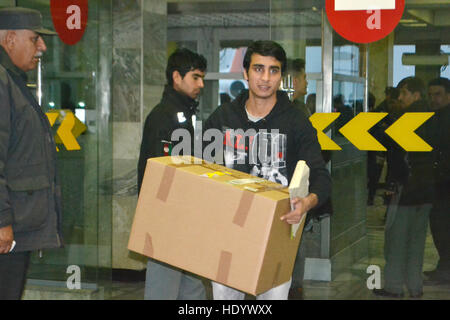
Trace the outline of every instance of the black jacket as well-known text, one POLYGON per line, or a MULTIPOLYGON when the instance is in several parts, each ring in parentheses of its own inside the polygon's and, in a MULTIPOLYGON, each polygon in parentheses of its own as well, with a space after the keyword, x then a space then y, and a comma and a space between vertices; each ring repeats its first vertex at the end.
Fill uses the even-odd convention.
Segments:
POLYGON ((310 169, 310 192, 318 195, 319 205, 324 203, 330 195, 331 189, 331 181, 329 173, 325 167, 317 137, 316 131, 302 112, 298 109, 293 107, 286 93, 282 91, 277 91, 277 102, 269 114, 264 118, 255 123, 248 119, 245 108, 245 104, 248 98, 248 91, 244 90, 235 100, 217 108, 204 124, 204 131, 213 128, 221 130, 224 134, 227 129, 242 129, 246 131, 250 129, 255 129, 256 135, 242 138, 237 137, 235 141, 228 141, 225 137, 224 144, 230 147, 228 151, 224 149, 224 163, 228 167, 270 180, 287 186, 292 177, 298 160, 305 160, 310 169), (258 144, 258 150, 252 147, 258 144), (260 155, 255 157, 256 151, 260 155), (272 131, 278 129, 278 133, 272 131))
POLYGON ((298 109, 304 113, 307 118, 308 118, 312 115, 311 112, 303 101, 299 99, 296 99, 292 101, 294 107, 298 108, 298 109))
POLYGON ((0 228, 11 225, 16 243, 15 251, 30 251, 39 249, 61 247, 62 243, 61 230, 61 189, 57 179, 56 161, 56 148, 49 122, 46 116, 26 85, 27 78, 25 73, 14 65, 2 47, 0 45, 0 228))
POLYGON ((170 155, 170 150, 175 143, 178 143, 171 140, 171 136, 173 131, 179 128, 187 129, 190 132, 193 143, 194 135, 194 129, 191 117, 195 114, 198 102, 183 94, 175 90, 170 86, 166 86, 161 100, 148 115, 145 122, 142 140, 138 165, 138 190, 140 191, 147 161, 148 158, 170 155))
MULTIPOLYGON (((396 191, 401 184, 403 188, 398 205, 417 205, 431 203, 433 195, 433 180, 432 164, 433 166, 432 152, 407 152, 398 145, 393 145, 388 151, 387 157, 388 169, 388 175, 386 179, 388 187, 391 191, 396 191)), ((414 132, 430 145, 431 141, 431 121, 427 121, 414 132)), ((430 112, 427 102, 424 99, 415 102, 403 112, 430 112)))
POLYGON ((440 201, 449 198, 450 192, 450 104, 443 108, 444 109, 437 110, 430 123, 431 131, 431 144, 433 148, 432 154, 433 156, 433 165, 435 189, 435 200, 440 201))

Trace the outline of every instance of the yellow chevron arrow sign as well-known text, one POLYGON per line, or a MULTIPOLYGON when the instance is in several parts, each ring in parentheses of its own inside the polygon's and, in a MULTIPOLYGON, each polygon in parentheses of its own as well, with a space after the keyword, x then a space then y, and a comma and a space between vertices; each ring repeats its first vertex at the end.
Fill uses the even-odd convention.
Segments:
POLYGON ((386 148, 377 141, 373 136, 368 133, 368 130, 385 117, 389 113, 379 113, 377 112, 373 113, 367 112, 369 113, 360 113, 339 129, 343 136, 347 138, 354 146, 360 150, 369 151, 386 151, 386 148))
POLYGON ((309 119, 312 125, 317 131, 317 136, 319 143, 321 146, 322 150, 341 150, 341 148, 323 132, 327 127, 339 117, 340 113, 314 113, 309 119))
POLYGON ((58 119, 59 113, 53 112, 49 112, 47 113, 46 114, 46 115, 50 123, 51 128, 52 127, 56 121, 57 117, 58 119))
MULTIPOLYGON (((384 132, 400 145, 406 151, 431 151, 432 147, 419 137, 414 131, 435 114, 432 112, 414 113, 406 113, 402 116, 384 132)), ((368 133, 368 130, 385 117, 388 113, 360 113, 338 130, 359 150, 370 151, 386 151, 386 148, 368 133)), ((59 144, 64 144, 67 150, 80 150, 81 148, 76 139, 82 133, 87 129, 85 125, 75 117, 75 115, 69 110, 56 110, 46 113, 51 126, 55 124, 57 119, 61 118, 61 123, 56 133, 55 142, 59 144)), ((340 116, 340 113, 314 113, 309 119, 312 125, 317 131, 318 140, 322 150, 341 150, 341 148, 323 132, 329 126, 340 116)))
POLYGON ((49 120, 51 126, 53 126, 58 118, 62 119, 61 123, 59 127, 56 132, 55 139, 56 144, 63 144, 68 151, 76 150, 80 150, 81 148, 76 139, 76 138, 87 129, 85 125, 78 119, 75 116, 70 110, 54 110, 46 113, 47 117, 49 120))
MULTIPOLYGON (((434 112, 413 112, 411 113, 406 113, 388 128, 384 131, 406 151, 431 151, 433 148, 413 132, 431 117, 433 116, 434 112)), ((338 130, 359 150, 370 151, 386 151, 386 148, 373 137, 368 131, 371 128, 385 117, 388 113, 382 113, 376 112, 374 113, 369 112, 365 113, 360 113, 338 130)), ((339 117, 340 113, 315 113, 309 119, 312 125, 317 131, 318 140, 322 150, 341 150, 341 148, 323 132, 332 123, 339 117)))
POLYGON ((413 112, 409 113, 406 113, 402 116, 388 128, 384 132, 391 137, 395 141, 406 151, 431 151, 433 148, 418 136, 414 131, 417 129, 425 122, 434 115, 434 112, 413 112))

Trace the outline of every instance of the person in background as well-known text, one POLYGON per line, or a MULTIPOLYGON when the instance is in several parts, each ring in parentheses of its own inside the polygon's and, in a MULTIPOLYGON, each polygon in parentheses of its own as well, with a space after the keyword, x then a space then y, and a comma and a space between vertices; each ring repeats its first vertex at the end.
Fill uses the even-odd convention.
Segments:
POLYGON ((430 214, 430 228, 434 243, 439 256, 438 264, 434 270, 424 272, 428 279, 424 281, 424 285, 433 285, 450 284, 450 177, 450 80, 446 78, 438 78, 431 81, 428 85, 428 93, 431 109, 436 114, 430 119, 432 131, 433 160, 434 182, 435 187, 432 208, 430 214))
MULTIPOLYGON (((178 49, 169 57, 166 69, 167 86, 166 84, 161 101, 154 108, 147 117, 145 122, 138 165, 138 189, 140 193, 148 157, 170 156, 173 143, 171 137, 173 131, 180 128, 187 129, 193 138, 194 136, 195 116, 198 104, 197 100, 204 85, 204 78, 207 65, 206 59, 202 56, 187 49, 178 49)), ((147 265, 145 289, 145 300, 202 300, 206 299, 205 289, 201 279, 194 275, 149 258, 147 265)))
POLYGON ((306 99, 306 106, 309 111, 310 111, 311 115, 315 113, 316 111, 316 94, 314 93, 312 93, 308 95, 306 99))
POLYGON ((17 300, 22 298, 31 252, 44 249, 57 248, 63 245, 61 233, 61 189, 57 178, 56 147, 48 119, 33 95, 27 86, 27 72, 36 69, 39 60, 47 48, 42 35, 55 35, 55 32, 42 28, 42 18, 39 11, 20 7, 0 9, 0 187, 0 300, 17 300))
POLYGON ((292 60, 287 59, 287 74, 291 74, 293 81, 293 91, 292 99, 293 105, 303 112, 308 119, 312 115, 311 111, 306 107, 304 100, 307 93, 307 89, 308 83, 306 79, 305 65, 305 61, 299 58, 292 60))
MULTIPOLYGON (((368 194, 367 205, 374 205, 374 200, 375 194, 377 189, 382 167, 383 162, 381 162, 379 158, 376 151, 367 151, 367 178, 368 194)), ((375 107, 376 99, 374 95, 369 91, 368 106, 369 112, 375 112, 375 107)), ((370 132, 375 139, 379 138, 379 127, 375 126, 370 132)))
MULTIPOLYGON (((390 176, 387 177, 387 188, 393 194, 389 204, 385 229, 385 245, 384 249, 386 264, 384 270, 384 277, 385 281, 383 289, 374 289, 373 293, 378 296, 387 297, 403 297, 403 287, 406 286, 411 298, 420 298, 423 294, 423 288, 422 271, 426 236, 433 192, 432 160, 430 152, 407 152, 400 147, 387 150, 391 154, 388 161, 390 176)), ((416 77, 409 77, 404 79, 398 84, 400 104, 403 112, 428 112, 429 108, 425 98, 425 86, 422 80, 416 77)), ((415 132, 426 141, 429 140, 430 129, 428 124, 424 124, 415 132)))

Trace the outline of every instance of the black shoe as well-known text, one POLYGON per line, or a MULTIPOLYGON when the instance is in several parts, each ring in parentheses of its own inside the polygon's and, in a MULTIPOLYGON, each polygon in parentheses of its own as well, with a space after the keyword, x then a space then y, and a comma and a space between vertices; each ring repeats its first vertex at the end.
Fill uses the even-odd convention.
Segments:
POLYGON ((450 281, 449 279, 445 279, 435 276, 430 278, 426 280, 423 280, 423 285, 428 286, 442 286, 440 285, 446 286, 450 285, 450 281))
POLYGON ((423 296, 423 292, 419 292, 421 293, 414 293, 416 294, 410 293, 410 298, 415 299, 419 299, 423 296))
POLYGON ((377 296, 383 297, 394 298, 403 298, 404 296, 404 294, 402 293, 393 293, 389 292, 384 289, 374 289, 372 292, 377 296))
POLYGON ((289 291, 288 300, 302 300, 304 299, 303 292, 303 288, 301 287, 294 287, 296 288, 291 288, 289 291))
POLYGON ((435 269, 436 270, 424 271, 423 273, 428 279, 432 278, 436 273, 437 270, 435 269))

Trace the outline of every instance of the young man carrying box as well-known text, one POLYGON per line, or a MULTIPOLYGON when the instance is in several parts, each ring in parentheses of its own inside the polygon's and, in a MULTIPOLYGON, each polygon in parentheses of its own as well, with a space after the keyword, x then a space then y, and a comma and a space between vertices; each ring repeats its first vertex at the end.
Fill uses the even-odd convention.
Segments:
MULTIPOLYGON (((177 49, 169 58, 166 70, 167 83, 160 102, 148 115, 145 123, 138 166, 138 190, 140 191, 148 158, 169 155, 172 147, 171 135, 174 130, 181 128, 187 130, 193 137, 194 131, 195 112, 198 104, 197 99, 204 85, 203 81, 207 64, 204 57, 187 49, 177 49)), ((174 300, 178 299, 191 300, 202 300, 206 298, 205 289, 200 279, 186 272, 154 260, 150 258, 147 265, 145 295, 145 300, 174 300)))
MULTIPOLYGON (((293 201, 295 209, 280 218, 290 224, 297 224, 305 213, 311 209, 324 203, 331 193, 331 181, 329 173, 325 167, 317 138, 316 131, 304 115, 297 109, 293 107, 286 93, 278 90, 280 86, 282 75, 286 68, 286 55, 284 49, 274 41, 257 41, 248 47, 244 60, 244 77, 248 81, 249 89, 244 91, 232 102, 218 107, 205 123, 204 130, 215 128, 222 131, 227 140, 230 136, 230 131, 256 132, 255 136, 250 137, 233 134, 235 141, 224 141, 227 147, 224 153, 224 162, 227 167, 241 171, 288 186, 298 161, 305 160, 310 169, 310 180, 309 195, 304 198, 298 198, 293 201)), ((243 299, 245 294, 239 291, 220 284, 213 282, 213 291, 214 299, 243 299)), ((288 282, 259 295, 256 299, 287 299, 291 281, 288 282)))

